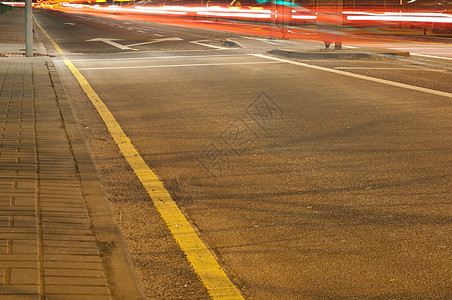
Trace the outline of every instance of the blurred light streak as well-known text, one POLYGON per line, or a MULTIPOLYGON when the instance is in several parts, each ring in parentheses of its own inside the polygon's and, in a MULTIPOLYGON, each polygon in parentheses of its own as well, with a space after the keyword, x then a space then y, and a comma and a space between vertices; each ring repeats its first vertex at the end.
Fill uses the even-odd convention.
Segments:
MULTIPOLYGON (((254 19, 271 19, 271 10, 260 7, 241 8, 237 7, 203 6, 131 6, 126 8, 115 5, 105 6, 96 6, 68 3, 64 3, 63 6, 68 7, 92 9, 104 11, 119 12, 133 12, 162 15, 196 16, 205 17, 231 18, 254 19)), ((348 21, 370 21, 405 22, 415 22, 452 23, 452 15, 439 13, 391 13, 387 12, 383 13, 374 13, 355 11, 342 11, 348 21)), ((291 13, 289 17, 294 20, 316 20, 317 18, 314 12, 307 14, 305 8, 302 15, 298 10, 292 9, 291 13)))
POLYGON ((307 20, 316 20, 317 18, 317 16, 311 15, 292 15, 292 19, 307 20))
POLYGON ((269 19, 271 18, 271 14, 265 14, 245 13, 239 13, 233 12, 229 13, 223 12, 210 11, 206 12, 197 12, 197 15, 201 16, 220 17, 229 17, 248 18, 259 19, 257 18, 269 19))
POLYGON ((146 13, 157 14, 178 15, 185 15, 188 13, 187 12, 169 9, 165 7, 154 7, 150 8, 146 7, 146 8, 142 7, 136 8, 124 8, 116 6, 108 6, 106 7, 100 6, 96 7, 94 7, 95 10, 106 11, 119 12, 117 11, 128 12, 135 12, 146 13))
MULTIPOLYGON (((272 11, 267 7, 235 7, 207 6, 190 6, 174 5, 152 6, 136 6, 130 5, 126 6, 112 5, 93 5, 64 2, 60 2, 54 5, 54 9, 64 8, 88 11, 101 11, 107 13, 116 13, 120 12, 129 13, 135 13, 147 15, 153 15, 181 17, 191 17, 212 18, 217 18, 243 20, 260 20, 268 22, 272 17, 272 11)), ((452 15, 449 13, 427 12, 382 12, 376 13, 361 11, 354 11, 344 10, 342 14, 349 24, 367 22, 380 22, 435 23, 452 24, 452 15)), ((288 21, 293 20, 294 22, 312 21, 313 25, 317 19, 317 15, 323 15, 324 19, 330 15, 328 7, 324 7, 317 11, 312 11, 300 6, 295 7, 293 6, 288 10, 281 13, 275 10, 276 18, 286 18, 288 21)), ((24 6, 24 2, 1 2, 2 4, 14 6, 24 6)), ((47 1, 40 3, 33 3, 34 6, 42 6, 52 8, 47 1)), ((92 0, 95 1, 106 1, 104 0, 92 0)), ((330 18, 335 18, 333 14, 330 18)))
POLYGON ((437 13, 391 13, 387 12, 383 13, 373 13, 351 12, 342 12, 345 14, 357 14, 353 16, 347 16, 347 20, 354 21, 374 21, 397 22, 411 22, 434 23, 452 23, 452 15, 437 13))
MULTIPOLYGON (((128 7, 126 8, 115 5, 105 6, 96 6, 68 3, 64 3, 63 6, 67 7, 93 9, 101 11, 121 12, 135 12, 148 14, 167 15, 194 16, 206 17, 229 18, 254 19, 271 19, 271 10, 260 7, 241 8, 235 7, 205 6, 201 7, 193 6, 142 6, 128 7)), ((309 15, 298 15, 294 9, 292 12, 292 19, 301 20, 315 20, 316 18, 315 14, 309 15)))
MULTIPOLYGON (((0 3, 4 5, 17 6, 25 6, 25 2, 0 2, 0 3)), ((36 5, 36 3, 33 3, 33 5, 36 5)))

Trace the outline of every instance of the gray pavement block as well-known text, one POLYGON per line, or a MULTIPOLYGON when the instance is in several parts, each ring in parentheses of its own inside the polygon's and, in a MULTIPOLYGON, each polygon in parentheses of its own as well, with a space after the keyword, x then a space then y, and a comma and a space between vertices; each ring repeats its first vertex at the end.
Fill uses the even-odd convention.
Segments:
POLYGON ((84 255, 99 255, 99 252, 96 245, 94 247, 90 248, 77 248, 58 246, 60 247, 45 247, 43 250, 44 254, 62 254, 75 255, 79 254, 84 255))
POLYGON ((40 284, 39 273, 39 269, 11 269, 10 272, 10 284, 14 285, 15 284, 41 285, 40 284))
POLYGON ((109 209, 99 183, 91 184, 98 181, 96 173, 74 120, 56 69, 49 57, 23 58, 23 42, 19 37, 24 25, 18 20, 23 17, 21 10, 15 10, 0 18, 2 33, 0 39, 0 158, 0 256, 0 299, 111 299, 112 295, 129 295, 135 299, 144 298, 144 293, 136 277, 118 228, 109 209), (103 256, 103 249, 98 246, 105 243, 114 245, 115 249, 108 257, 103 256), (121 282, 116 276, 118 272, 126 274, 121 282), (77 167, 79 158, 82 168, 77 167), (92 216, 97 216, 94 223, 92 216))
POLYGON ((106 287, 108 286, 107 282, 105 278, 87 277, 64 277, 56 276, 50 277, 50 276, 45 279, 45 283, 49 285, 67 285, 88 286, 102 286, 106 287))
POLYGON ((0 286, 0 294, 3 300, 3 295, 20 295, 35 294, 39 294, 39 290, 40 286, 39 285, 35 285, 15 284, 7 284, 9 285, 4 285, 0 286))
POLYGON ((52 281, 53 280, 57 280, 55 278, 73 277, 80 278, 103 278, 103 271, 101 270, 96 270, 78 269, 75 271, 72 269, 49 268, 48 268, 44 270, 45 279, 53 277, 52 281))
POLYGON ((12 247, 11 252, 16 254, 20 254, 22 255, 28 253, 36 254, 38 253, 39 245, 38 240, 13 240, 12 243, 12 247))

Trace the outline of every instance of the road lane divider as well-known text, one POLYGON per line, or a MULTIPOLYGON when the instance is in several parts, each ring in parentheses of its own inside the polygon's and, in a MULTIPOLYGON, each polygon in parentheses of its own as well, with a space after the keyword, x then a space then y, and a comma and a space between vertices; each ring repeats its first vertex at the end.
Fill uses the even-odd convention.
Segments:
MULTIPOLYGON (((109 61, 118 61, 139 60, 163 60, 182 59, 205 58, 209 58, 216 57, 214 58, 223 57, 243 57, 250 56, 250 54, 240 54, 222 55, 219 54, 215 55, 185 55, 163 56, 155 56, 135 57, 113 58, 102 58, 101 60, 102 62, 109 61)), ((70 61, 75 62, 87 62, 100 61, 97 57, 92 59, 73 59, 70 61)))
POLYGON ((243 299, 240 292, 233 284, 217 261, 214 256, 200 238, 191 224, 190 224, 155 173, 149 167, 133 145, 113 115, 85 78, 69 59, 65 55, 63 51, 58 45, 47 33, 37 21, 35 17, 36 24, 56 49, 58 53, 62 54, 65 64, 75 77, 103 120, 112 137, 126 160, 129 164, 144 187, 177 243, 186 256, 191 265, 210 295, 212 299, 243 299))
POLYGON ((408 89, 426 93, 452 98, 452 93, 445 92, 411 85, 392 81, 358 74, 339 70, 330 68, 313 65, 308 64, 300 62, 288 60, 261 54, 251 54, 254 56, 266 59, 290 64, 304 67, 337 74, 355 78, 374 82, 393 86, 408 89))
POLYGON ((142 66, 131 66, 119 67, 121 66, 115 67, 87 67, 81 68, 78 70, 109 70, 132 69, 136 69, 159 68, 168 68, 185 67, 212 66, 217 66, 240 65, 247 65, 270 64, 277 64, 281 62, 278 62, 258 61, 260 62, 242 62, 232 63, 234 62, 228 63, 204 63, 182 64, 168 64, 164 65, 142 66))

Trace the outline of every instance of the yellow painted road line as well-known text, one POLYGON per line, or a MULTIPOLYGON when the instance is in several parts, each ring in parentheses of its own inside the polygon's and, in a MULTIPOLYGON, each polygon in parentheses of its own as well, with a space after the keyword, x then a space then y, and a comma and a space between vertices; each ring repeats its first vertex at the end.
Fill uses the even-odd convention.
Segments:
POLYGON ((47 33, 37 21, 36 17, 33 16, 35 22, 40 29, 46 37, 52 44, 58 53, 64 55, 64 53, 62 49, 59 46, 47 33))
POLYGON ((154 172, 149 167, 138 152, 115 119, 110 111, 77 68, 73 64, 64 54, 60 47, 56 43, 37 22, 35 18, 36 23, 58 52, 62 54, 66 65, 75 77, 105 123, 112 137, 118 146, 121 152, 141 182, 180 247, 207 290, 212 299, 243 299, 239 291, 232 283, 214 257, 189 223, 154 172))

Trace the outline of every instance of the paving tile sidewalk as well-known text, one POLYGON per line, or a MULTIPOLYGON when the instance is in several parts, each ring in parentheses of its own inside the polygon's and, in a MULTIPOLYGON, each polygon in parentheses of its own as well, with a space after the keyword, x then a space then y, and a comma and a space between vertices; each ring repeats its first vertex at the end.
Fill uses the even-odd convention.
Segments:
MULTIPOLYGON (((49 57, 42 56, 33 58, 17 57, 0 57, 0 299, 143 299, 144 293, 132 267, 122 238, 103 195, 93 166, 74 120, 63 89, 52 61, 49 57)), ((9 28, 1 34, 0 53, 16 53, 10 49, 24 46, 17 35, 25 31, 20 21, 23 11, 17 9, 0 17, 0 28, 9 28)))

